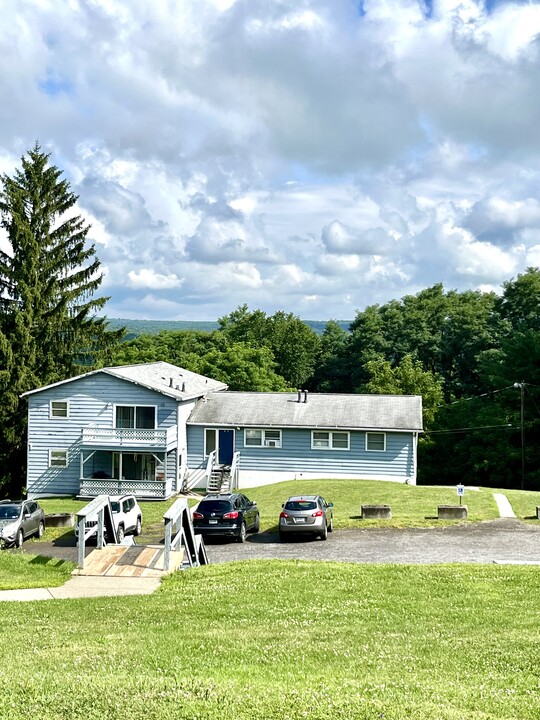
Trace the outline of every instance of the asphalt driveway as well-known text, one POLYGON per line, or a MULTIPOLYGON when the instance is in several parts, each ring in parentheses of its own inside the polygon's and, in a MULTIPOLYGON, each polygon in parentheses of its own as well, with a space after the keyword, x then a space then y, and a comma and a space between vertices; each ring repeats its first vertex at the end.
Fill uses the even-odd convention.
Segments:
MULTIPOLYGON (((302 538, 281 544, 276 533, 263 533, 248 536, 246 543, 242 544, 225 540, 212 539, 206 543, 207 553, 211 563, 218 563, 252 559, 295 559, 374 563, 424 564, 435 563, 485 563, 540 564, 540 526, 523 523, 516 519, 502 518, 497 520, 477 523, 468 523, 440 528, 412 529, 360 529, 338 530, 329 535, 327 542, 302 538)), ((53 543, 32 541, 24 544, 25 552, 77 561, 77 549, 74 544, 76 539, 62 538, 53 543)))

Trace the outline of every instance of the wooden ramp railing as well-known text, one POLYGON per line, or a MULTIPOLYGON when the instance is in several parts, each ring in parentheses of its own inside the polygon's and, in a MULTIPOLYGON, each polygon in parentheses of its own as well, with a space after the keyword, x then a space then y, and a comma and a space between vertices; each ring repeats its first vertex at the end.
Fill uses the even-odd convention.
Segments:
POLYGON ((168 571, 171 560, 171 554, 181 547, 185 550, 185 560, 190 567, 196 567, 208 564, 208 560, 202 536, 195 534, 188 502, 185 498, 178 498, 163 516, 165 525, 165 543, 164 570, 168 571))
POLYGON ((163 516, 165 535, 164 545, 130 545, 106 544, 104 538, 105 526, 107 530, 107 537, 116 539, 109 496, 99 496, 77 513, 77 522, 79 543, 78 558, 78 568, 73 572, 80 575, 94 575, 158 577, 176 570, 181 566, 192 567, 209 564, 202 536, 195 534, 187 499, 178 498, 163 516), (97 534, 97 548, 85 558, 85 542, 92 534, 97 534), (91 521, 95 521, 91 528, 85 530, 86 524, 91 521))

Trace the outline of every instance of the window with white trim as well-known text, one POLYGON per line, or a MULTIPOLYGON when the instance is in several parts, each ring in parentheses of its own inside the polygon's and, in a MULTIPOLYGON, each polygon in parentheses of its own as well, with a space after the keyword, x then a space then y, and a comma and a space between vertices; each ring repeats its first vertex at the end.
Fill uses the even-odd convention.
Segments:
POLYGON ((244 445, 247 447, 281 448, 282 444, 282 432, 278 429, 256 429, 246 428, 244 432, 244 445))
POLYGON ((382 452, 386 451, 386 433, 380 432, 366 432, 366 436, 365 447, 366 451, 375 451, 382 452))
POLYGON ((50 418, 67 418, 69 415, 69 409, 68 400, 62 401, 50 401, 50 418))
POLYGON ((350 450, 350 433, 343 431, 312 431, 311 436, 311 449, 350 450))
POLYGON ((139 406, 117 405, 115 415, 115 427, 121 429, 156 429, 156 406, 139 406))
POLYGON ((51 449, 49 452, 49 467, 67 467, 68 463, 67 454, 67 450, 51 449))
POLYGON ((205 456, 208 456, 209 454, 217 449, 218 434, 216 429, 210 428, 205 428, 205 456))

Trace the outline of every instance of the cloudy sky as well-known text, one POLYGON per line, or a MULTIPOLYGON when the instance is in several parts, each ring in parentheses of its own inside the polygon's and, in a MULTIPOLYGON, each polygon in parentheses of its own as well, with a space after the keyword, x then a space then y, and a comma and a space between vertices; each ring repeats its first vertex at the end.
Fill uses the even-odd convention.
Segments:
POLYGON ((540 266, 540 3, 499 0, 69 0, 1 0, 0 43, 0 171, 10 173, 37 138, 73 185, 104 270, 103 294, 110 295, 108 317, 190 320, 214 320, 244 303, 271 313, 281 309, 307 319, 351 319, 368 304, 382 303, 442 281, 446 289, 495 289, 530 266, 540 266))

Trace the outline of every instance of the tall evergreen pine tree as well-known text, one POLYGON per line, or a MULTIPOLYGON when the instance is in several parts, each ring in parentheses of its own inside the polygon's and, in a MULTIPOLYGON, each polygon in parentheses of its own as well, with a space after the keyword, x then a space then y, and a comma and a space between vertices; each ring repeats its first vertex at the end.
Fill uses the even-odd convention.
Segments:
POLYGON ((27 390, 66 378, 105 364, 113 348, 123 335, 123 331, 108 332, 106 319, 97 317, 95 313, 103 308, 108 298, 92 296, 103 280, 94 245, 86 242, 90 227, 73 210, 78 198, 71 190, 59 169, 49 164, 49 157, 37 144, 22 159, 22 166, 10 177, 4 174, 0 179, 0 224, 7 234, 8 249, 0 252, 0 391, 2 398, 0 409, 0 488, 4 474, 4 492, 9 487, 16 491, 23 487, 26 467, 26 401, 19 396, 27 390))

